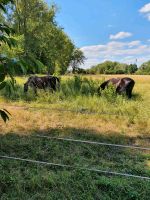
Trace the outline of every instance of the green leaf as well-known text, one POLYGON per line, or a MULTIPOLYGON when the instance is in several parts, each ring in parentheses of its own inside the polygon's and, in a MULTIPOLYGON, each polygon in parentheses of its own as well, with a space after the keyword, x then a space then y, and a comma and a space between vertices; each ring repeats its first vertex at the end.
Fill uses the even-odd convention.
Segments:
MULTIPOLYGON (((0 64, 0 74, 4 74, 4 65, 2 64, 0 64)), ((0 58, 0 60, 1 60, 1 59, 0 58)))
POLYGON ((20 67, 24 75, 25 74, 27 73, 27 67, 21 59, 19 63, 18 61, 18 64, 20 67))
POLYGON ((6 86, 6 82, 5 81, 1 83, 0 84, 0 90, 4 88, 6 86))
POLYGON ((12 31, 12 29, 6 25, 4 24, 0 24, 0 31, 3 33, 7 33, 5 34, 10 35, 12 31))
POLYGON ((3 82, 5 79, 5 74, 4 73, 0 73, 0 82, 3 82))
POLYGON ((6 12, 6 10, 4 6, 4 4, 3 6, 1 2, 0 4, 0 10, 3 10, 3 12, 6 12))
POLYGON ((3 109, 0 109, 0 114, 4 122, 7 123, 5 122, 10 119, 9 118, 10 113, 5 109, 1 110, 3 109))
POLYGON ((14 38, 10 38, 5 35, 1 34, 3 35, 0 35, 0 41, 1 41, 8 45, 9 47, 9 48, 17 46, 15 45, 17 44, 15 39, 14 38))
POLYGON ((3 109, 7 114, 11 115, 9 111, 5 109, 3 109))

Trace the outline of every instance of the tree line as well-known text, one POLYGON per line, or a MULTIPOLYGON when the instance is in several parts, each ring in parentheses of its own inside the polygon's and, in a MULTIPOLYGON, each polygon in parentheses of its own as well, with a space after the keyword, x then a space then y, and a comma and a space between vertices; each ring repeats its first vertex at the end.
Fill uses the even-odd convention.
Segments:
POLYGON ((104 62, 92 67, 88 70, 87 71, 92 74, 134 74, 138 69, 137 65, 135 64, 128 64, 116 62, 110 61, 106 61, 104 62))
POLYGON ((91 67, 92 68, 87 69, 83 69, 83 68, 76 67, 75 72, 77 74, 110 74, 133 74, 146 75, 150 75, 150 61, 145 62, 139 67, 138 68, 137 64, 131 64, 121 63, 114 61, 106 61, 102 63, 101 63, 91 67))

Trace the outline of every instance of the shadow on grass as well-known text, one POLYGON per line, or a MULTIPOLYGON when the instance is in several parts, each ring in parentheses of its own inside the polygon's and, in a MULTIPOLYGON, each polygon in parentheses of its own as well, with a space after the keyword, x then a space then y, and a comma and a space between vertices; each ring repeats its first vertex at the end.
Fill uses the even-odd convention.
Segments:
MULTIPOLYGON (((1 170, 0 179, 1 183, 0 192, 2 199, 84 199, 148 199, 150 191, 150 185, 148 181, 138 179, 121 177, 106 175, 98 173, 78 170, 69 170, 65 168, 53 167, 27 163, 20 161, 5 160, 1 158, 0 163, 1 170)), ((115 132, 108 135, 97 133, 92 130, 71 128, 60 128, 42 131, 35 130, 32 134, 25 136, 17 135, 13 133, 5 135, 0 135, 0 155, 6 155, 29 159, 58 163, 76 166, 94 168, 102 170, 114 171, 118 172, 127 173, 144 176, 150 176, 150 171, 148 170, 147 161, 150 157, 149 152, 143 152, 138 150, 113 147, 76 143, 65 141, 51 140, 36 137, 36 135, 44 135, 58 137, 64 137, 78 139, 120 144, 127 144, 132 145, 142 138, 130 138, 124 135, 117 135, 115 132)))
POLYGON ((133 93, 132 96, 132 100, 138 100, 142 101, 143 99, 141 94, 137 93, 133 93))

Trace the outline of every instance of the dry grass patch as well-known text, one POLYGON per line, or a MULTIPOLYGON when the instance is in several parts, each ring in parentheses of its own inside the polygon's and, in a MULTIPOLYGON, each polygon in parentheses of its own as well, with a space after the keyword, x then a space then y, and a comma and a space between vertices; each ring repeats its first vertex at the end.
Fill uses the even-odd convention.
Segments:
MULTIPOLYGON (((36 137, 37 134, 59 137, 69 137, 77 139, 129 145, 150 146, 150 106, 150 83, 149 85, 150 78, 147 76, 134 76, 136 83, 134 90, 134 98, 130 101, 120 98, 113 101, 112 96, 107 96, 110 98, 106 98, 95 96, 86 96, 78 93, 71 97, 66 95, 65 97, 57 93, 48 95, 41 92, 37 101, 33 96, 27 101, 22 91, 22 85, 25 79, 17 78, 21 85, 18 95, 20 95, 18 99, 11 100, 2 98, 0 107, 4 107, 10 111, 12 115, 10 121, 5 124, 0 120, 0 154, 24 158, 65 164, 69 165, 93 168, 150 177, 150 156, 149 151, 143 151, 125 148, 114 148, 106 146, 89 145, 80 143, 65 142, 56 140, 48 140, 36 137), (115 113, 117 115, 91 114, 85 114, 82 110, 90 111, 115 113), (53 109, 69 109, 73 112, 65 112, 53 109), (29 107, 36 107, 35 109, 29 107)), ((149 200, 150 192, 150 186, 149 181, 125 177, 104 175, 103 174, 84 171, 63 169, 37 165, 22 162, 0 159, 0 199, 48 199, 97 199, 106 200, 115 199, 149 200)), ((102 79, 102 76, 89 76, 93 79, 102 79)), ((68 77, 63 77, 62 81, 68 80, 68 77)))

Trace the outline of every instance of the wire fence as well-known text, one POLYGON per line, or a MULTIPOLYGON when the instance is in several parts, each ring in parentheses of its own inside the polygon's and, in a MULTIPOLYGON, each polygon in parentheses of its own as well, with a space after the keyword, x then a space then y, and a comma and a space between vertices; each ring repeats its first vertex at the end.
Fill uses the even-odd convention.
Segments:
MULTIPOLYGON (((80 167, 75 166, 57 163, 41 161, 39 160, 26 159, 18 157, 15 157, 7 155, 0 155, 1 160, 2 159, 13 160, 31 163, 34 164, 46 165, 48 166, 59 167, 68 169, 79 170, 91 171, 92 172, 101 173, 107 175, 111 175, 127 177, 131 177, 141 179, 150 180, 150 177, 144 176, 140 176, 128 173, 122 173, 113 171, 97 169, 95 168, 90 168, 79 166, 80 167)), ((116 144, 101 142, 85 140, 82 140, 71 138, 54 137, 39 135, 35 135, 31 137, 41 138, 49 140, 56 140, 64 142, 64 141, 69 142, 79 143, 83 144, 93 145, 108 146, 114 148, 114 147, 119 148, 125 148, 150 151, 150 148, 148 147, 134 146, 128 145, 116 144)), ((123 116, 127 116, 127 114, 123 113, 113 113, 101 112, 97 112, 93 111, 91 112, 86 109, 75 110, 71 109, 58 108, 54 108, 36 107, 32 107, 14 106, 9 106, 9 107, 25 109, 28 110, 28 109, 41 110, 39 109, 46 110, 51 110, 65 112, 70 112, 86 114, 93 114, 104 115, 123 116)), ((6 105, 2 105, 0 106, 4 106, 6 105)))
POLYGON ((40 135, 36 135, 31 137, 43 138, 51 140, 56 140, 65 141, 78 143, 82 143, 96 145, 108 146, 122 148, 128 148, 132 149, 145 150, 150 151, 150 148, 149 147, 145 147, 126 145, 117 144, 105 143, 93 141, 85 140, 78 140, 80 139, 76 140, 78 139, 69 138, 53 137, 40 135))
MULTIPOLYGON (((127 173, 118 172, 109 170, 99 169, 91 167, 77 166, 66 164, 61 164, 64 162, 59 163, 43 161, 31 159, 30 158, 28 159, 15 156, 7 155, 0 155, 0 158, 4 160, 7 160, 25 162, 33 164, 37 164, 39 165, 55 167, 59 168, 59 167, 72 170, 78 170, 89 171, 93 172, 107 175, 120 176, 130 178, 130 177, 135 178, 147 180, 150 180, 150 177, 146 176, 141 176, 133 174, 127 173)), ((138 150, 142 150, 150 151, 150 149, 149 147, 145 147, 126 145, 118 144, 104 143, 95 141, 83 140, 79 140, 71 138, 55 137, 46 136, 40 135, 34 135, 31 137, 35 138, 44 139, 49 141, 49 140, 53 143, 54 140, 63 142, 67 142, 70 143, 70 142, 82 144, 86 144, 87 146, 92 145, 104 146, 108 146, 112 148, 126 148, 138 150)), ((90 148, 92 148, 91 146, 90 148)))
POLYGON ((98 173, 102 173, 107 175, 111 175, 120 176, 129 177, 141 179, 150 180, 150 177, 143 176, 139 176, 131 174, 123 173, 114 172, 105 170, 101 170, 93 168, 89 168, 79 167, 69 165, 59 164, 47 162, 34 160, 29 159, 17 158, 19 157, 4 156, 0 155, 0 158, 5 159, 20 161, 26 162, 34 164, 47 165, 47 166, 60 167, 69 169, 80 170, 89 171, 98 173))

